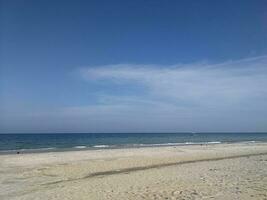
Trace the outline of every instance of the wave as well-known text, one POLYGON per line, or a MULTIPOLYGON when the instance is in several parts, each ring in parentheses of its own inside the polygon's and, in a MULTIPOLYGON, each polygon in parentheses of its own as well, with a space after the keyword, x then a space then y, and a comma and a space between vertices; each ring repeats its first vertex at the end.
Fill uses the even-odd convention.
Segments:
POLYGON ((128 146, 142 146, 146 147, 151 146, 172 146, 181 145, 184 143, 157 143, 155 144, 135 144, 131 145, 131 144, 128 146))
POLYGON ((207 144, 220 144, 222 142, 218 141, 214 141, 210 142, 207 142, 207 144))
POLYGON ((129 146, 142 147, 158 146, 176 146, 191 145, 196 145, 211 144, 220 144, 223 142, 217 141, 213 141, 209 142, 191 142, 175 143, 164 143, 148 144, 134 144, 129 146))
POLYGON ((202 143, 190 142, 186 142, 183 144, 190 145, 196 144, 200 144, 202 143))
POLYGON ((242 141, 239 143, 256 143, 261 141, 242 141))
MULTIPOLYGON (((26 151, 31 150, 29 151, 34 150, 46 150, 57 149, 54 147, 49 147, 45 148, 40 148, 32 149, 34 148, 26 149, 18 149, 17 151, 26 151)), ((17 150, 13 150, 15 151, 17 150)))
POLYGON ((155 144, 133 144, 133 146, 135 146, 148 147, 153 146, 174 146, 183 145, 187 143, 157 143, 155 144))
POLYGON ((54 147, 48 147, 46 148, 36 148, 20 149, 4 150, 0 150, 0 153, 10 153, 25 152, 36 152, 34 151, 39 152, 51 150, 58 149, 54 147))
POLYGON ((81 149, 86 148, 86 146, 76 146, 73 148, 81 149))
POLYGON ((95 145, 92 147, 99 148, 108 148, 110 146, 108 145, 95 145))

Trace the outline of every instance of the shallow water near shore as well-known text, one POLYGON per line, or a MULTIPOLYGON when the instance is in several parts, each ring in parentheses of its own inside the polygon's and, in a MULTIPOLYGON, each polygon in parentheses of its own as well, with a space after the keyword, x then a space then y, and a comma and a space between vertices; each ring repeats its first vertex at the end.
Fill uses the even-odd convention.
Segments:
POLYGON ((161 146, 171 146, 184 145, 205 144, 229 143, 242 142, 262 142, 267 141, 267 133, 67 133, 69 134, 59 133, 55 134, 52 133, 48 134, 0 134, 0 153, 10 153, 18 151, 27 152, 37 152, 77 150, 92 149, 121 148, 138 147, 161 146))

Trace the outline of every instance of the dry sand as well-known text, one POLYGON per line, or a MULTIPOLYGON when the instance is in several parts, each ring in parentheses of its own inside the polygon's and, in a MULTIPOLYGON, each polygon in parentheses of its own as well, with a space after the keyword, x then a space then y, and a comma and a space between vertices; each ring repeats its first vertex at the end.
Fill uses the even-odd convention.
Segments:
POLYGON ((70 199, 79 200, 110 199, 119 200, 134 199, 218 199, 228 200, 237 199, 252 199, 267 200, 267 143, 239 143, 235 144, 225 144, 161 147, 122 149, 90 150, 80 151, 22 154, 16 155, 0 155, 0 200, 16 199, 31 200, 44 199, 58 200, 70 199))

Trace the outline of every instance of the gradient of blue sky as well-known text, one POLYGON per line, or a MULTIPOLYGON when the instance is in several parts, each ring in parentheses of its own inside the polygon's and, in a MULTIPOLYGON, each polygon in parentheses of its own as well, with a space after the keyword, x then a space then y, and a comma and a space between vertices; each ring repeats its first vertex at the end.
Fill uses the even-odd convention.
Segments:
POLYGON ((179 1, 71 1, 1 0, 0 27, 0 99, 0 132, 135 132, 216 131, 267 131, 267 41, 267 0, 206 1, 189 0, 179 1))

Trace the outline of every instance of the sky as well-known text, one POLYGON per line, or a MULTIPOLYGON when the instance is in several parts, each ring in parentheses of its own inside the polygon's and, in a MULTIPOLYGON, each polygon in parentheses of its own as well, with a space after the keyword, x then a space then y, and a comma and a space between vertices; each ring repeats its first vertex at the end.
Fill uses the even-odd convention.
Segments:
POLYGON ((267 132, 267 0, 204 0, 200 1, 194 0, 137 0, 133 1, 127 0, 53 1, 29 0, 0 0, 0 133, 48 133, 71 132, 224 132, 267 132))

